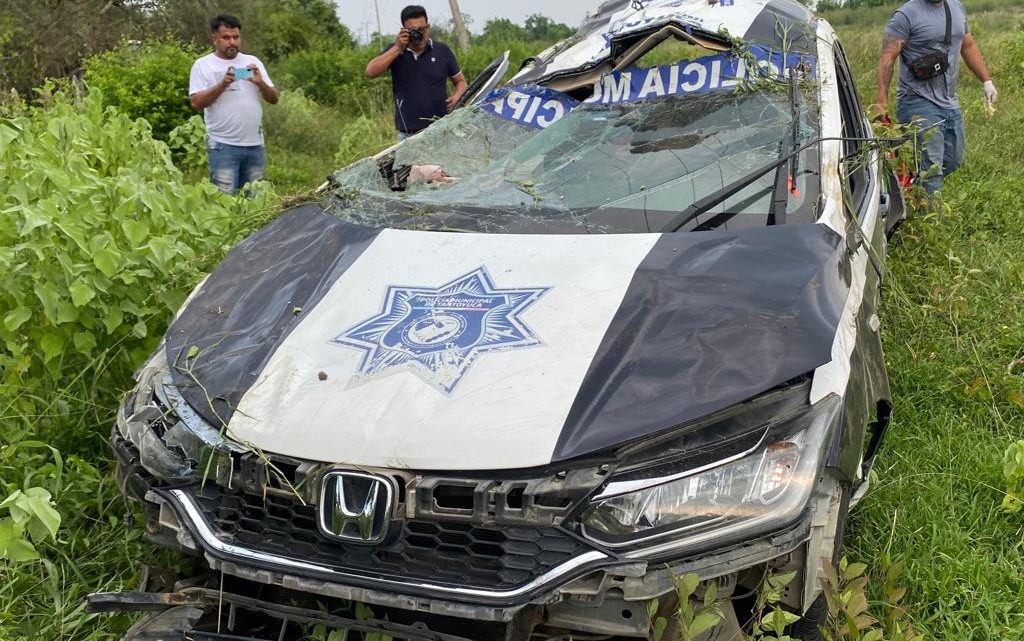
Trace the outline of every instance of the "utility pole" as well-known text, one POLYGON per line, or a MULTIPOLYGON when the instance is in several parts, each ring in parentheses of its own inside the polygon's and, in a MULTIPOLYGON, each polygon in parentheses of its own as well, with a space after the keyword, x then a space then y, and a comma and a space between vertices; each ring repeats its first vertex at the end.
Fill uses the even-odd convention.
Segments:
POLYGON ((377 26, 378 42, 378 46, 380 46, 380 40, 383 34, 378 0, 374 0, 374 3, 376 15, 377 26))
POLYGON ((463 17, 459 7, 458 0, 449 0, 455 30, 457 35, 460 48, 463 52, 469 50, 469 37, 463 17))

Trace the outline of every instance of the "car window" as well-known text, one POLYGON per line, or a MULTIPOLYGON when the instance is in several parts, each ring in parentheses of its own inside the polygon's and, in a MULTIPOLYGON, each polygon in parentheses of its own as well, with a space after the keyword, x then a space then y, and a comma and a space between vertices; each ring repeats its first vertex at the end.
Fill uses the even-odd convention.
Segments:
MULTIPOLYGON (((416 166, 438 166, 455 179, 452 183, 412 182, 398 186, 381 175, 379 160, 365 159, 334 176, 346 200, 341 215, 362 223, 491 231, 641 232, 662 230, 669 221, 688 206, 817 136, 817 107, 812 90, 791 93, 788 83, 780 81, 686 95, 670 95, 628 102, 582 102, 563 97, 562 106, 544 113, 523 101, 519 119, 502 118, 485 106, 469 107, 444 118, 400 147, 384 161, 393 172, 416 166)), ((777 182, 775 172, 771 172, 693 221, 687 229, 727 228, 748 225, 765 225, 777 182)), ((811 222, 817 193, 817 162, 811 151, 794 163, 794 180, 787 190, 787 222, 811 222)), ((557 100, 547 93, 543 100, 557 100)))
POLYGON ((834 45, 836 70, 841 112, 844 158, 844 176, 857 212, 864 209, 856 205, 864 198, 869 181, 868 160, 865 154, 861 153, 865 149, 863 140, 867 135, 863 114, 852 76, 841 45, 837 41, 834 45))

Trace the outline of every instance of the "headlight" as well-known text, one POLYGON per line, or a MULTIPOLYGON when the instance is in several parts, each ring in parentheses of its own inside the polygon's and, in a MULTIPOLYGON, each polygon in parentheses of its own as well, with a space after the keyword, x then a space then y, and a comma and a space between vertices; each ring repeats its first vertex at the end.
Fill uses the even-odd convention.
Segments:
POLYGON ((165 356, 162 347, 138 373, 138 386, 125 399, 117 416, 117 428, 121 435, 132 443, 138 452, 140 465, 156 478, 164 480, 181 480, 208 472, 217 473, 222 457, 218 455, 227 444, 220 433, 204 423, 174 394, 173 386, 164 384, 168 372, 165 356), (180 410, 188 411, 188 417, 179 416, 180 410))
POLYGON ((668 466, 660 463, 648 479, 634 473, 626 480, 611 479, 605 489, 581 515, 584 535, 602 544, 613 547, 646 543, 656 545, 671 537, 671 547, 688 547, 698 545, 713 537, 717 540, 739 533, 750 534, 750 530, 767 530, 795 520, 807 504, 830 440, 828 436, 841 408, 840 398, 833 396, 773 423, 750 454, 697 468, 666 473, 668 466))

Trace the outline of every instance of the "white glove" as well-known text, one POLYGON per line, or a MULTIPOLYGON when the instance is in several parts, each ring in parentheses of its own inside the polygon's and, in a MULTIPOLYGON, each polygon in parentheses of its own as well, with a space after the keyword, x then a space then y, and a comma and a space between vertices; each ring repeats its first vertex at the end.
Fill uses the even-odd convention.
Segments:
POLYGON ((998 93, 993 82, 990 80, 988 80, 983 83, 983 87, 985 95, 986 101, 989 105, 994 105, 997 99, 998 93))

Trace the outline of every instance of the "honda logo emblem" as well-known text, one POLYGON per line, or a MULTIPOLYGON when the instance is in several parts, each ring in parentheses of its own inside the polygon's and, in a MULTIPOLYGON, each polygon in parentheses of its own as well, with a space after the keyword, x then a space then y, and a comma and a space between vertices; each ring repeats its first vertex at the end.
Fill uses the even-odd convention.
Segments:
POLYGON ((339 471, 330 471, 322 477, 319 511, 319 527, 327 537, 358 543, 379 543, 385 538, 390 519, 393 501, 392 486, 386 478, 361 472, 339 471))

